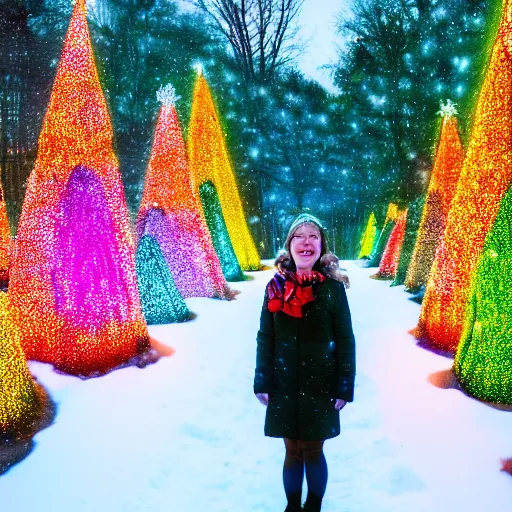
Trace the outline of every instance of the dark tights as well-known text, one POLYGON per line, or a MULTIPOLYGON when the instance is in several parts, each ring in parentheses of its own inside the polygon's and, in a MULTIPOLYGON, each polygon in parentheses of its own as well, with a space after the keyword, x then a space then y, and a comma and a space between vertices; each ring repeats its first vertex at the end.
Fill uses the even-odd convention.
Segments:
POLYGON ((286 495, 289 502, 300 500, 305 469, 307 483, 308 485, 308 493, 313 494, 321 500, 325 492, 328 474, 326 460, 323 451, 323 445, 324 441, 317 441, 307 442, 298 440, 294 440, 285 438, 284 441, 286 449, 286 453, 283 470, 283 481, 286 495))

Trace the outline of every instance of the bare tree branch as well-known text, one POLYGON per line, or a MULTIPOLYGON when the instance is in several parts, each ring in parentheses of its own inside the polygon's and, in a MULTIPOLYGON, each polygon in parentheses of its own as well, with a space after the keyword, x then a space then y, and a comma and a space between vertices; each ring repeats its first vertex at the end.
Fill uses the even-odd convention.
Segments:
POLYGON ((305 0, 188 0, 210 17, 231 45, 234 57, 246 79, 252 82, 263 83, 270 81, 278 69, 293 60, 302 48, 295 40, 298 29, 294 26, 305 0))

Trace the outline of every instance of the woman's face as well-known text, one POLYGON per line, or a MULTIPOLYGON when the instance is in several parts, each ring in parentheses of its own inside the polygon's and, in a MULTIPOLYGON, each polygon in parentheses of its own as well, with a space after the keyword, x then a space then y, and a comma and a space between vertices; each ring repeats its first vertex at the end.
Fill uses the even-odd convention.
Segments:
POLYGON ((290 243, 290 249, 291 255, 296 265, 297 271, 304 272, 311 272, 314 265, 320 257, 321 253, 321 247, 322 243, 320 230, 315 224, 309 223, 305 223, 295 230, 290 243))

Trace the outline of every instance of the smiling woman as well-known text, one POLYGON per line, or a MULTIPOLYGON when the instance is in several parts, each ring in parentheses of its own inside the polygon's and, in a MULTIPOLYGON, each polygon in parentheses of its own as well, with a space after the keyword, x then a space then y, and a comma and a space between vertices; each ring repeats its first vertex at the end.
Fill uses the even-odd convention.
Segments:
POLYGON ((324 227, 316 217, 302 213, 292 223, 285 242, 286 251, 276 261, 278 272, 267 285, 257 339, 257 357, 254 384, 254 391, 259 401, 266 406, 265 435, 284 438, 286 451, 283 473, 283 480, 288 503, 286 512, 300 511, 302 484, 305 470, 309 493, 303 510, 311 512, 319 511, 327 482, 327 466, 323 450, 324 440, 338 436, 340 432, 339 411, 353 399, 355 368, 355 345, 345 288, 349 279, 340 272, 337 257, 328 251, 324 227))

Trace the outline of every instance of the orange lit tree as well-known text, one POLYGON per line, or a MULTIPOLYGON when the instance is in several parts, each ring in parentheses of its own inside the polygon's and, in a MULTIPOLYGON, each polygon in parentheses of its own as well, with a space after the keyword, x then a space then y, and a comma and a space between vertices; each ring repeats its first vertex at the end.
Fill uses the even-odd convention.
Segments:
POLYGON ((434 260, 436 249, 442 237, 451 203, 453 199, 464 160, 464 151, 460 140, 458 131, 455 107, 449 99, 447 104, 442 106, 440 113, 443 117, 440 136, 419 229, 418 235, 411 262, 406 276, 405 285, 408 290, 415 291, 426 284, 428 276, 434 260))
POLYGON ((471 275, 482 251, 485 238, 495 220, 501 200, 512 178, 512 7, 512 0, 504 2, 504 12, 496 38, 484 82, 478 100, 471 137, 454 198, 448 216, 445 232, 437 251, 427 284, 419 323, 415 332, 416 336, 442 349, 454 351, 460 340, 471 275))
POLYGON ((85 0, 76 0, 39 140, 37 160, 30 176, 18 228, 10 279, 9 294, 19 323, 23 328, 21 342, 27 358, 53 363, 59 370, 80 375, 95 375, 106 372, 128 361, 149 347, 147 327, 141 311, 135 272, 135 249, 118 164, 112 148, 113 132, 104 96, 98 79, 87 25, 85 0))
POLYGON ((160 89, 158 96, 162 104, 156 128, 151 156, 146 174, 144 190, 139 210, 137 225, 138 238, 148 234, 157 241, 170 269, 176 286, 183 297, 208 297, 231 298, 232 294, 227 285, 204 218, 201 205, 188 166, 186 150, 175 106, 177 98, 173 87, 169 85, 160 89))
MULTIPOLYGON (((206 207, 204 211, 207 223, 210 229, 215 225, 220 225, 216 214, 214 219, 208 218, 212 215, 210 208, 217 210, 214 203, 218 200, 231 243, 242 270, 256 270, 260 268, 260 259, 246 221, 234 174, 231 165, 223 133, 217 112, 206 80, 200 72, 194 90, 191 117, 188 131, 187 142, 190 169, 195 183, 197 193, 206 207)), ((224 247, 228 247, 217 244, 216 248, 217 252, 224 247)), ((218 255, 222 263, 222 254, 218 255)), ((215 236, 212 232, 215 244, 215 236)))
POLYGON ((404 237, 407 218, 407 209, 400 213, 400 215, 390 235, 381 259, 378 272, 370 277, 380 279, 391 279, 395 276, 397 269, 404 237))

